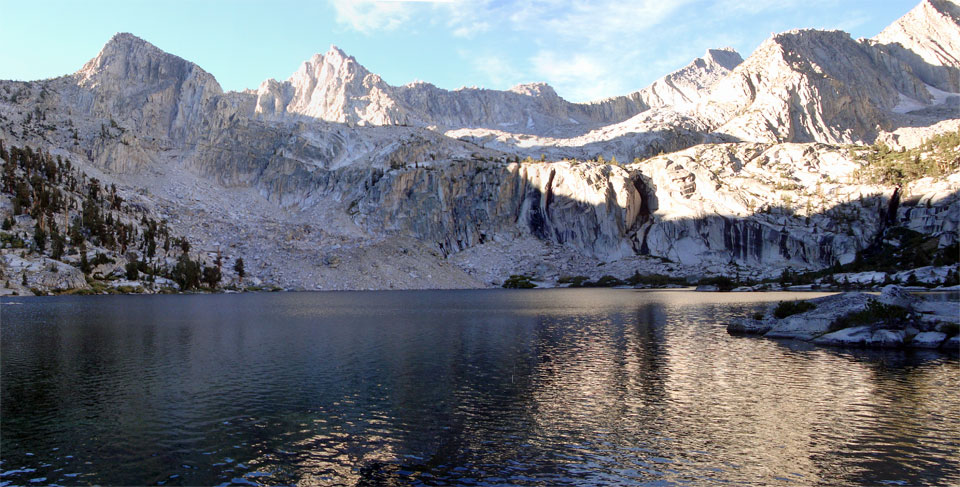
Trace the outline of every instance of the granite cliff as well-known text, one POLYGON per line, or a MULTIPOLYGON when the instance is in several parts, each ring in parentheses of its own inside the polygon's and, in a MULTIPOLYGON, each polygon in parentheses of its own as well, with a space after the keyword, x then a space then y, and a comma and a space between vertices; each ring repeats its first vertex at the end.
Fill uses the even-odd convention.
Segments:
POLYGON ((255 90, 224 92, 211 74, 130 34, 119 34, 75 74, 33 82, 0 81, 0 139, 8 145, 32 145, 68 158, 105 181, 117 184, 123 196, 211 250, 224 247, 245 257, 253 274, 287 287, 322 288, 453 287, 489 286, 518 271, 548 280, 568 274, 645 272, 769 276, 788 268, 815 269, 851 262, 892 227, 905 226, 936 238, 936 249, 956 244, 959 176, 951 158, 934 172, 905 179, 865 178, 885 153, 876 141, 917 152, 917 165, 934 157, 918 148, 933 135, 957 133, 960 92, 960 29, 955 1, 927 0, 874 38, 855 40, 840 31, 797 30, 774 35, 746 59, 730 49, 709 50, 686 67, 628 95, 585 103, 568 103, 545 83, 521 85, 506 91, 478 89, 444 90, 424 82, 392 87, 335 46, 305 62, 286 81, 266 80, 255 90))

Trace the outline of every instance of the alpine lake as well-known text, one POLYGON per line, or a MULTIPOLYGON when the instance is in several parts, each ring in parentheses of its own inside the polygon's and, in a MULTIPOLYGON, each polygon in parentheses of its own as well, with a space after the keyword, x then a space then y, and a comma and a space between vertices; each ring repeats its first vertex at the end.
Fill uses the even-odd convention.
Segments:
POLYGON ((703 293, 687 290, 537 289, 513 290, 265 293, 197 295, 17 297, 0 300, 0 485, 831 485, 959 485, 960 481, 960 366, 957 355, 935 351, 822 349, 805 343, 729 336, 724 324, 780 301, 818 296, 811 293, 703 293))

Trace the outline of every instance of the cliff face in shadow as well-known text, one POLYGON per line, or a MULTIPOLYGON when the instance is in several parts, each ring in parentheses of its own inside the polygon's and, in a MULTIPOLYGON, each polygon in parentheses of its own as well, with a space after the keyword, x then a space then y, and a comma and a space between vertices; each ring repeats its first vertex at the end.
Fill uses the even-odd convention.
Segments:
MULTIPOLYGON (((960 173, 941 180, 923 179, 899 189, 857 182, 859 167, 839 148, 814 144, 721 144, 707 145, 625 166, 606 165, 593 162, 514 163, 477 159, 449 163, 434 163, 372 172, 349 168, 311 173, 311 199, 340 201, 354 221, 372 234, 410 234, 445 256, 494 241, 527 237, 562 246, 604 262, 639 255, 660 257, 683 264, 732 263, 747 266, 791 266, 810 269, 851 262, 859 251, 871 244, 886 226, 903 225, 926 234, 941 236, 942 246, 954 243, 960 215, 957 195, 960 173)), ((296 182, 302 179, 295 174, 287 177, 296 182)))

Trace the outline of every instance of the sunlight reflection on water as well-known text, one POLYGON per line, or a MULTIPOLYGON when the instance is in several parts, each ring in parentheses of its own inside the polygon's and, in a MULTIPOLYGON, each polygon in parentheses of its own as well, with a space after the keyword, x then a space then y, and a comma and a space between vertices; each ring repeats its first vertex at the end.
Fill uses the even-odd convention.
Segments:
POLYGON ((895 481, 912 485, 960 482, 960 431, 958 358, 934 352, 838 351, 794 343, 729 337, 722 324, 779 300, 797 298, 791 293, 742 294, 583 289, 577 290, 403 292, 21 298, 2 309, 2 447, 0 485, 51 482, 62 484, 304 484, 619 485, 663 482, 856 485, 895 481))

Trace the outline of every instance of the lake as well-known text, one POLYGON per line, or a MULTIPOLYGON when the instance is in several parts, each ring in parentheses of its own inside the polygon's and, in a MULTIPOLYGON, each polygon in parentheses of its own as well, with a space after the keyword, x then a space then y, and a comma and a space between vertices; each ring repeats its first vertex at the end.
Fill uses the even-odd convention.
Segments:
POLYGON ((957 356, 935 352, 820 349, 800 343, 728 336, 723 323, 781 300, 814 297, 795 293, 710 293, 597 289, 561 289, 4 298, 0 307, 0 486, 45 484, 174 485, 709 485, 727 483, 762 485, 958 485, 960 477, 960 367, 957 356))

